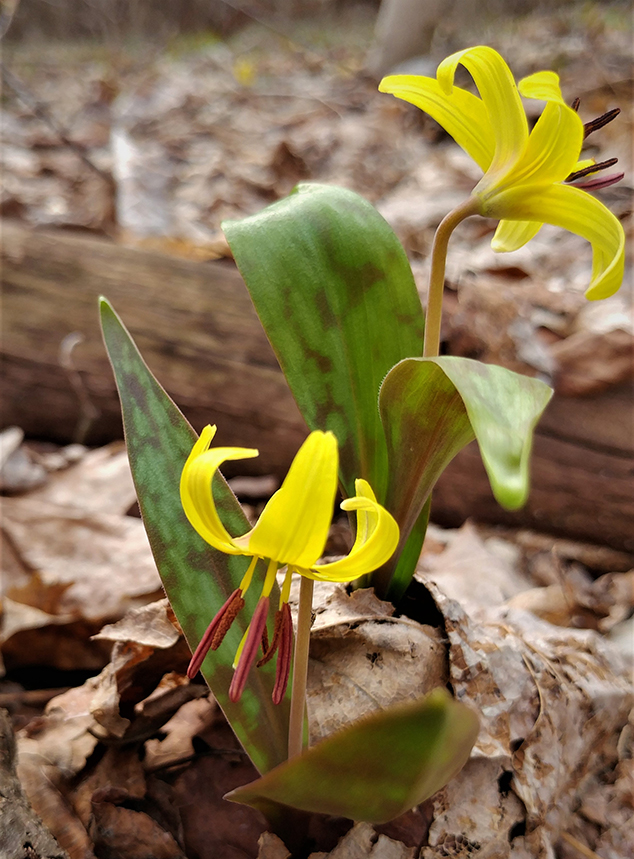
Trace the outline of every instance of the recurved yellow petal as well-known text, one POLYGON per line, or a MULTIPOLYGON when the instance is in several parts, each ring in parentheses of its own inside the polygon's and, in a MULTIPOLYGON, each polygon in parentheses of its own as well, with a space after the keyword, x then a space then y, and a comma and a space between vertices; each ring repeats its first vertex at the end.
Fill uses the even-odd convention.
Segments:
POLYGON ((341 506, 345 511, 357 510, 357 532, 354 545, 349 555, 340 560, 322 565, 314 566, 310 572, 301 572, 313 578, 333 581, 348 582, 376 569, 388 560, 395 551, 399 538, 399 529, 397 523, 388 511, 377 503, 374 493, 367 481, 358 478, 355 482, 356 496, 342 502, 341 506))
POLYGON ((200 437, 194 446, 183 469, 180 484, 181 503, 188 520, 204 540, 218 550, 228 554, 244 554, 243 550, 235 544, 234 540, 224 527, 217 513, 212 494, 212 484, 213 476, 224 461, 250 458, 258 455, 258 450, 239 448, 209 448, 217 427, 208 426, 203 429, 200 437))
POLYGON ((585 238, 593 245, 593 267, 591 284, 585 294, 591 300, 607 298, 619 289, 623 279, 625 235, 621 223, 601 202, 584 191, 571 186, 559 184, 535 189, 522 187, 512 188, 499 195, 499 205, 504 217, 515 216, 519 220, 539 221, 561 227, 585 238))
POLYGON ((268 502, 255 526, 250 533, 234 540, 234 544, 251 554, 267 558, 296 567, 307 568, 314 564, 323 553, 332 517, 337 486, 338 458, 337 440, 332 432, 313 431, 308 437, 298 452, 281 487, 268 502))
POLYGON ((518 89, 521 95, 527 98, 551 102, 553 101, 566 105, 561 92, 559 76, 555 72, 548 70, 544 70, 530 75, 520 80, 518 84, 518 89))
POLYGON ((505 173, 509 165, 515 162, 522 152, 528 137, 528 126, 525 112, 512 73, 503 58, 493 49, 487 46, 476 46, 455 53, 443 61, 438 68, 437 75, 438 82, 445 93, 451 92, 455 73, 458 65, 462 63, 472 76, 488 113, 495 138, 495 153, 487 174, 490 180, 495 180, 499 174, 505 173))
POLYGON ((500 220, 498 226, 491 242, 491 247, 494 252, 508 252, 516 250, 522 247, 536 235, 543 225, 541 222, 500 220))
POLYGON ((433 117, 474 160, 485 173, 488 169, 494 156, 496 139, 487 109, 481 99, 466 90, 454 86, 448 94, 444 91, 436 79, 411 75, 396 75, 384 78, 378 87, 381 92, 389 93, 418 107, 433 117))

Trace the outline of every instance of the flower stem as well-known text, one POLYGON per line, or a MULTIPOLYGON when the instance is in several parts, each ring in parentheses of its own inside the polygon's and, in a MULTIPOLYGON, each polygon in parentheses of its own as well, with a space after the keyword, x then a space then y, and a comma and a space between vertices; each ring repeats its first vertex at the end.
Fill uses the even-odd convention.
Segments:
POLYGON ((302 753, 308 664, 311 621, 313 590, 314 584, 313 580, 302 576, 300 586, 299 606, 294 656, 292 690, 290 710, 288 753, 289 758, 302 753))
POLYGON ((435 357, 439 355, 445 271, 448 243, 452 232, 461 221, 470 216, 478 213, 480 209, 480 201, 475 197, 469 197, 442 220, 436 231, 433 242, 431 254, 431 267, 423 350, 423 357, 435 357))

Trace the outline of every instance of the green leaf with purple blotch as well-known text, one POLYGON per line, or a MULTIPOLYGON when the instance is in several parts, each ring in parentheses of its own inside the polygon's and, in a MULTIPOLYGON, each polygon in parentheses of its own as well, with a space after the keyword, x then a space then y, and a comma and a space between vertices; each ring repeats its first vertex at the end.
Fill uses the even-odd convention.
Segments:
POLYGON ((379 385, 391 367, 403 358, 422 354, 424 319, 419 297, 405 252, 390 226, 366 200, 345 188, 315 184, 302 184, 288 197, 243 220, 223 222, 223 228, 237 264, 293 394, 310 429, 332 430, 338 439, 340 454, 340 480, 348 497, 355 494, 354 479, 361 477, 369 481, 381 503, 384 499, 388 481, 386 445, 377 405, 379 385))
POLYGON ((439 687, 423 698, 391 706, 349 725, 253 782, 230 792, 224 798, 249 805, 259 810, 273 822, 283 822, 285 807, 381 824, 393 819, 429 798, 457 774, 467 761, 479 730, 479 720, 474 711, 453 699, 445 689, 439 687))
MULTIPOLYGON (((128 453, 143 520, 155 560, 169 600, 191 648, 196 648, 212 618, 240 582, 250 558, 221 554, 203 541, 186 519, 180 502, 179 487, 181 471, 196 439, 195 432, 149 370, 126 329, 108 302, 100 299, 102 331, 119 390, 128 453)), ((287 758, 288 697, 278 706, 273 705, 271 697, 275 676, 273 661, 251 673, 246 688, 239 702, 233 704, 228 697, 234 655, 258 599, 257 589, 250 589, 245 596, 246 605, 218 650, 207 655, 202 667, 202 673, 236 734, 258 770, 265 773, 287 758)), ((246 533, 251 527, 234 495, 219 473, 213 483, 214 501, 226 526, 232 534, 246 533)), ((279 591, 275 585, 271 601, 274 609, 277 605, 279 591)))
POLYGON ((382 598, 398 600, 409 583, 413 570, 398 565, 399 557, 439 476, 456 454, 473 439, 477 439, 494 494, 499 503, 508 509, 516 509, 526 502, 529 489, 529 463, 534 427, 553 394, 552 389, 544 383, 495 365, 488 365, 466 358, 443 356, 436 358, 411 358, 401 361, 387 375, 380 390, 379 405, 387 442, 390 477, 386 505, 398 522, 401 532, 401 542, 391 561, 375 573, 375 587, 382 598))

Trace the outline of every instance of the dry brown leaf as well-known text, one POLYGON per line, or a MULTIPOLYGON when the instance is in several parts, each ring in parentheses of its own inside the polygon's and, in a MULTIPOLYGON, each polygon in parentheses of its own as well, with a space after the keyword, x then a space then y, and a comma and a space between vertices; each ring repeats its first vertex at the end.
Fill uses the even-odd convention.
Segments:
MULTIPOLYGON (((404 618, 393 618, 394 606, 378 599, 370 589, 357 590, 348 595, 344 586, 318 581, 315 589, 313 607, 315 618, 312 631, 307 700, 312 743, 316 742, 352 721, 372 711, 406 699, 422 696, 433 688, 446 684, 446 654, 440 631, 404 618)), ((297 589, 297 583, 291 593, 292 611, 296 607, 297 589)))
POLYGON ((92 811, 92 797, 95 791, 105 788, 124 788, 129 799, 140 800, 145 797, 147 790, 143 764, 140 760, 137 746, 131 746, 125 748, 109 747, 93 769, 80 781, 77 787, 72 793, 70 799, 75 812, 84 827, 88 830, 92 811))
POLYGON ((43 717, 30 723, 18 736, 18 775, 33 807, 72 859, 93 859, 92 844, 82 823, 69 807, 64 796, 64 786, 82 770, 97 744, 97 739, 90 733, 95 723, 88 710, 92 689, 87 685, 69 691, 50 702, 43 717))
POLYGON ((258 850, 257 859, 291 859, 291 854, 279 837, 270 832, 263 832, 258 841, 258 850))
POLYGON ((144 767, 149 773, 168 768, 174 764, 186 760, 194 751, 192 739, 196 736, 205 732, 213 723, 217 717, 217 706, 214 700, 209 697, 201 697, 187 702, 179 707, 175 714, 162 726, 161 733, 164 739, 152 738, 146 741, 145 746, 144 767))
POLYGON ((234 859, 238 856, 256 856, 259 836, 268 828, 265 819, 252 808, 223 800, 224 794, 234 788, 257 778, 257 771, 240 750, 236 739, 224 719, 220 718, 200 736, 197 745, 198 751, 209 750, 209 755, 200 757, 194 761, 183 771, 174 784, 174 802, 180 807, 185 835, 185 852, 203 859, 234 859))
POLYGON ((78 507, 87 513, 124 515, 136 500, 136 496, 124 442, 119 441, 85 453, 78 462, 49 476, 46 485, 30 493, 29 497, 64 507, 78 507))
POLYGON ((12 548, 7 558, 2 636, 4 655, 13 668, 27 664, 50 665, 63 669, 87 668, 100 669, 107 660, 107 646, 88 640, 105 621, 121 617, 128 608, 161 594, 160 582, 143 527, 139 520, 117 514, 89 514, 76 507, 65 507, 30 496, 2 499, 3 527, 12 548))
MULTIPOLYGON (((160 591, 160 582, 141 520, 113 514, 93 514, 76 507, 65 507, 26 496, 19 498, 2 499, 3 526, 27 567, 39 574, 39 582, 44 584, 44 594, 40 584, 29 594, 28 586, 19 590, 22 601, 48 599, 46 589, 67 585, 55 608, 56 613, 72 613, 75 617, 98 621, 121 617, 127 609, 141 601, 145 602, 160 591)), ((8 595, 16 598, 9 588, 8 595)))
POLYGON ((89 832, 99 856, 124 856, 129 859, 186 859, 185 855, 172 835, 168 832, 155 820, 146 813, 116 804, 130 799, 127 791, 115 788, 104 788, 95 792, 92 801, 92 816, 89 828, 89 832))
POLYGON ((117 642, 132 642, 150 647, 163 649, 171 647, 176 644, 180 636, 180 632, 173 622, 174 616, 167 599, 162 599, 141 607, 128 611, 122 619, 114 623, 105 625, 93 639, 117 642))
POLYGON ((429 857, 434 855, 432 848, 450 844, 456 857, 468 857, 478 843, 483 856, 517 859, 545 859, 553 854, 554 838, 574 823, 575 813, 593 776, 600 777, 616 764, 616 743, 626 724, 633 702, 630 665, 612 645, 595 632, 563 629, 541 621, 530 613, 495 606, 486 611, 479 609, 477 623, 455 601, 447 598, 435 584, 426 583, 444 617, 450 648, 450 679, 458 699, 469 702, 480 712, 482 727, 472 757, 463 771, 433 799, 434 814, 429 833, 429 857), (465 816, 465 797, 491 797, 465 816), (489 766, 489 788, 482 780, 489 766))
POLYGON ((22 667, 27 665, 52 666, 61 670, 98 670, 108 661, 109 647, 97 642, 93 644, 89 641, 91 633, 99 626, 80 620, 76 621, 71 615, 51 615, 36 608, 5 598, 2 603, 2 614, 0 618, 0 642, 4 659, 8 668, 22 667))
POLYGON ((421 559, 419 576, 434 581, 447 596, 458 600, 467 611, 473 611, 483 606, 500 605, 510 598, 530 588, 531 584, 516 568, 508 554, 502 556, 500 552, 493 552, 483 541, 474 525, 467 521, 454 535, 446 550, 440 554, 424 554, 421 559))
POLYGON ((370 824, 364 823, 358 823, 342 838, 334 849, 328 853, 320 852, 311 854, 309 859, 413 859, 417 852, 415 848, 409 848, 401 842, 393 840, 384 835, 378 835, 370 824))

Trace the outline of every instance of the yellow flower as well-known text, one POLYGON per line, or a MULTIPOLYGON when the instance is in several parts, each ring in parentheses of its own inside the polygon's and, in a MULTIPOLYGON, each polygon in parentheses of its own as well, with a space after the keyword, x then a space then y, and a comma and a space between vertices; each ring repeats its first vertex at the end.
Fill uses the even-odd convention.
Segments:
MULTIPOLYGON (((611 296, 622 284, 624 264, 624 231, 618 219, 601 203, 581 188, 562 183, 601 168, 579 159, 584 136, 584 125, 575 110, 564 103, 557 74, 549 71, 538 72, 525 78, 516 85, 510 70, 501 56, 490 47, 479 46, 455 53, 441 63, 434 78, 405 75, 388 76, 378 88, 416 105, 431 115, 480 166, 485 174, 472 192, 480 215, 501 219, 491 244, 495 251, 513 251, 534 237, 544 222, 562 227, 587 239, 593 247, 592 279, 586 295, 590 300, 611 296), (525 97, 545 101, 546 105, 531 134, 519 93, 525 97), (479 96, 454 85, 454 75, 459 64, 465 66, 475 81, 479 96)), ((597 187, 600 183, 589 182, 585 187, 597 187)))
POLYGON ((398 544, 399 530, 394 518, 378 503, 370 486, 365 480, 358 479, 355 484, 357 495, 342 502, 341 508, 358 514, 356 540, 348 556, 332 563, 318 564, 326 543, 337 489, 338 453, 336 438, 331 432, 313 431, 298 452, 281 487, 267 503, 255 526, 246 534, 234 538, 227 532, 216 510, 211 490, 213 477, 223 462, 257 456, 258 450, 239 448, 210 448, 217 427, 206 426, 183 468, 180 487, 182 506, 189 521, 204 540, 222 553, 252 556, 251 563, 241 583, 215 617, 192 658, 188 675, 195 676, 208 650, 217 649, 244 602, 244 594, 250 585, 258 559, 267 559, 268 567, 259 602, 236 656, 234 677, 228 694, 235 702, 240 696, 261 642, 264 653, 260 665, 278 651, 277 678, 272 699, 277 703, 283 699, 289 672, 292 631, 288 601, 293 572, 317 580, 348 582, 376 569, 389 559, 398 544), (278 568, 287 567, 270 647, 265 631, 270 595, 278 568))

